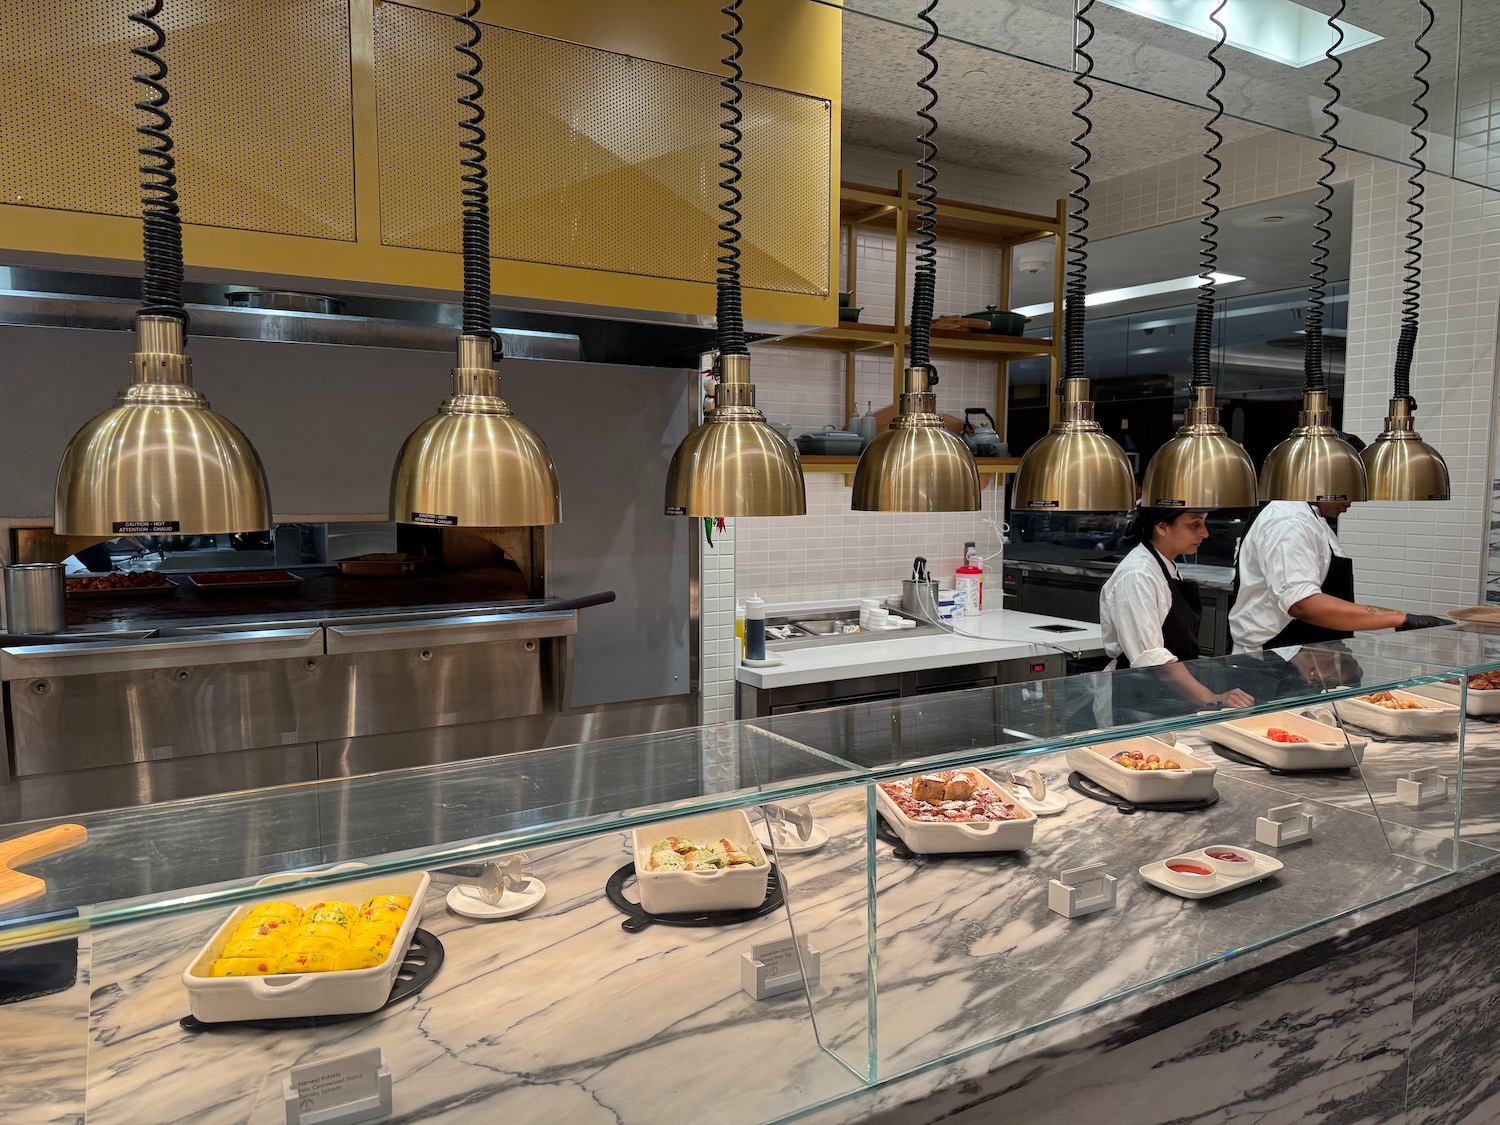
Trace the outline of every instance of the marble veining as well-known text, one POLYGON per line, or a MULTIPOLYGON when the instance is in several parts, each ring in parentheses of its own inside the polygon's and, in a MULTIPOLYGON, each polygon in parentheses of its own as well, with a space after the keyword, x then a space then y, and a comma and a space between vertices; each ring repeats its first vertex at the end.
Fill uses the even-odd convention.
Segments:
MULTIPOLYGON (((176 1022, 188 1010, 179 972, 222 917, 219 910, 93 934, 90 972, 72 994, 26 1013, 33 1029, 22 1056, 29 1077, 5 1110, 16 1121, 267 1123, 281 1121, 280 1078, 292 1064, 380 1044, 397 1078, 397 1120, 462 1121, 485 1118, 615 1123, 704 1114, 727 1125, 784 1119, 825 1105, 808 1119, 834 1125, 898 1110, 937 1087, 949 1113, 1094 1062, 1065 1082, 1075 1096, 1108 1107, 1108 1066, 1130 1064, 1117 1040, 1131 1010, 1156 1011, 1174 995, 1239 976, 1245 947, 1442 876, 1441 867, 1393 854, 1359 777, 1281 778, 1219 759, 1221 802, 1203 813, 1128 816, 1075 795, 1063 817, 1042 821, 1028 852, 982 858, 895 860, 888 845, 877 845, 878 1073, 888 1084, 871 1092, 818 1046, 801 996, 755 1002, 738 990, 738 959, 752 941, 787 934, 779 915, 724 929, 623 931, 601 892, 605 876, 629 857, 619 833, 533 854, 549 897, 532 916, 488 925, 450 915, 435 888, 423 924, 444 939, 449 961, 424 994, 368 1018, 312 1031, 225 1030, 189 1035, 176 1022), (1318 840, 1280 853, 1288 869, 1272 880, 1199 904, 1147 887, 1134 872, 1145 861, 1213 842, 1252 843, 1254 815, 1295 796, 1317 802, 1318 840), (1103 858, 1122 882, 1118 909, 1071 922, 1045 910, 1046 880, 1062 868, 1103 858), (1196 965, 1200 971, 1173 983, 1161 978, 1196 965), (1137 1002, 1104 1001, 1144 987, 1137 1002), (947 1055, 956 1061, 929 1072, 928 1061, 947 1055)), ((1404 1081, 1403 979, 1395 940, 1326 970, 1325 983, 1276 1014, 1260 994, 1138 1041, 1156 1041, 1154 1068, 1188 1076, 1228 1066, 1243 1080, 1232 1098, 1185 1079, 1171 1099, 1149 1103, 1175 1120, 1275 1120, 1293 1111, 1314 1121, 1372 1120, 1404 1081)), ((798 925, 824 953, 824 977, 814 996, 823 1040, 858 1072, 869 1049, 863 789, 823 797, 817 814, 835 835, 823 851, 784 859, 798 925)), ((1445 1012, 1473 995, 1490 1002, 1477 951, 1472 972, 1445 975, 1437 963, 1419 980, 1413 1090, 1445 1090, 1445 1012)), ((1480 763, 1500 757, 1500 734, 1478 722, 1470 730, 1465 800, 1478 838, 1500 831, 1500 798, 1480 763)), ((1372 742, 1365 772, 1377 794, 1389 775, 1444 750, 1436 743, 1372 742)), ((1425 838, 1453 832, 1451 807, 1391 838, 1425 838)), ((1057 784, 1068 770, 1061 754, 1031 758, 1057 784)), ((1476 1082, 1463 1105, 1489 1107, 1487 1082, 1476 1082)), ((1324 935, 1348 932, 1343 920, 1317 928, 1324 935)), ((1189 734, 1186 741, 1214 761, 1212 749, 1189 734)))

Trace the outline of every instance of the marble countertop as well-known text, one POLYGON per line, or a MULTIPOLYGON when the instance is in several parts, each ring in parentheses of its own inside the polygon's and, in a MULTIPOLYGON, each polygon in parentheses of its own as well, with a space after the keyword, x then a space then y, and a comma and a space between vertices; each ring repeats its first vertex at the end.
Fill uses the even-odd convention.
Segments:
MULTIPOLYGON (((7 1008, 0 1034, 10 1064, 0 1088, 11 1121, 280 1123, 280 1079, 290 1066, 379 1045, 395 1077, 396 1121, 550 1120, 605 1125, 690 1118, 748 1125, 808 1114, 821 1125, 843 1125, 903 1109, 902 1121, 931 1121, 996 1076, 1076 1065, 1081 1054, 1194 1015, 1410 924, 1410 916, 1456 896, 1493 893, 1500 874, 1500 731, 1471 721, 1463 770, 1464 832, 1455 842, 1453 801, 1418 810, 1394 802, 1394 779, 1421 764, 1457 774, 1458 742, 1370 739, 1362 773, 1285 776, 1219 759, 1199 732, 1181 736, 1191 751, 1218 765, 1219 803, 1201 812, 1126 815, 1072 793, 1065 813, 1039 822, 1033 845, 1022 853, 898 860, 887 843, 876 844, 875 886, 880 983, 871 1029, 867 961, 864 790, 838 790, 814 805, 832 840, 820 852, 782 857, 795 923, 823 956, 812 1014, 798 993, 757 1002, 739 990, 739 958, 752 942, 789 935, 784 913, 725 928, 625 931, 601 891, 607 874, 630 860, 622 833, 531 853, 548 896, 529 916, 488 924, 448 913, 438 888, 427 899, 423 926, 443 939, 448 960, 422 994, 362 1019, 312 1030, 221 1029, 192 1035, 176 1023, 188 1010, 179 972, 223 916, 218 909, 86 935, 78 984, 67 992, 7 1008), (1280 875, 1216 898, 1192 903, 1144 884, 1135 869, 1147 861, 1214 842, 1253 846, 1254 816, 1289 800, 1305 800, 1315 816, 1315 840, 1279 851, 1280 875), (1120 882, 1116 909, 1071 921, 1046 910, 1047 882, 1063 868, 1102 859, 1120 882), (872 1045, 880 1086, 866 1090, 861 1079, 872 1045), (1437 864, 1457 846, 1466 869, 1454 874, 1437 864)), ((1056 787, 1068 774, 1063 755, 1029 757, 1056 787)))
MULTIPOLYGON (((963 618, 958 625, 963 634, 893 636, 876 640, 772 651, 783 658, 781 664, 766 668, 737 667, 738 682, 759 688, 775 688, 863 676, 878 675, 1045 655, 1062 650, 1071 655, 1096 655, 1103 652, 1099 623, 1066 620, 1005 609, 990 609, 976 617, 963 618), (1061 625, 1077 631, 1061 632, 1042 630, 1047 625, 1061 625)), ((774 613, 815 607, 801 605, 768 607, 774 613)))

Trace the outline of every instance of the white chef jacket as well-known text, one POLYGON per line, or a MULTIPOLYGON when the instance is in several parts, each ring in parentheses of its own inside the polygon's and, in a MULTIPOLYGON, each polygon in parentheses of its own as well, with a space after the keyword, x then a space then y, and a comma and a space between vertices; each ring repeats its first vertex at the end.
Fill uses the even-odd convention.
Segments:
MULTIPOLYGON (((1123 650, 1132 667, 1151 667, 1173 662, 1177 659, 1164 645, 1163 626, 1172 604, 1172 592, 1155 554, 1142 542, 1129 551, 1102 587, 1100 595, 1100 621, 1103 646, 1113 668, 1123 650)), ((1163 559, 1172 578, 1178 577, 1175 561, 1163 559)))
POLYGON ((1239 549, 1240 590, 1228 618, 1234 652, 1258 651, 1292 622, 1291 605, 1320 592, 1334 556, 1347 557, 1328 521, 1310 504, 1298 501, 1271 501, 1256 518, 1239 549))

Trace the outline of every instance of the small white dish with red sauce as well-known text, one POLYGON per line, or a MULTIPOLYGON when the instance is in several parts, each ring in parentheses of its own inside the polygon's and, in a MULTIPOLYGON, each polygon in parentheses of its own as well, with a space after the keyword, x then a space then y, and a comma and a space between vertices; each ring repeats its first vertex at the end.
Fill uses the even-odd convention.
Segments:
POLYGON ((1235 845, 1212 844, 1204 848, 1182 853, 1144 865, 1138 872, 1145 881, 1167 892, 1189 899, 1200 899, 1217 895, 1265 878, 1282 870, 1285 864, 1271 856, 1235 845), (1240 858, 1236 860, 1216 857, 1215 852, 1225 855, 1231 854, 1240 858))

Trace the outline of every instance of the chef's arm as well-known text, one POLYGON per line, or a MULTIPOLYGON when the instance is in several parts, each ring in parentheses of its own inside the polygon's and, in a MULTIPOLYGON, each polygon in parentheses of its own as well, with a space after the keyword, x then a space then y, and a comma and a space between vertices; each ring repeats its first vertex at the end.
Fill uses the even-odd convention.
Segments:
POLYGON ((1374 606, 1361 605, 1321 592, 1299 600, 1290 606, 1287 611, 1294 619, 1327 629, 1340 632, 1350 632, 1402 627, 1407 615, 1403 611, 1374 606))
POLYGON ((1251 705, 1254 701, 1253 697, 1237 689, 1222 693, 1215 693, 1196 679, 1182 663, 1175 661, 1153 667, 1154 671, 1181 696, 1202 706, 1212 706, 1222 704, 1233 707, 1251 705))

